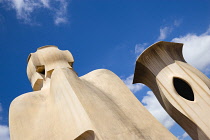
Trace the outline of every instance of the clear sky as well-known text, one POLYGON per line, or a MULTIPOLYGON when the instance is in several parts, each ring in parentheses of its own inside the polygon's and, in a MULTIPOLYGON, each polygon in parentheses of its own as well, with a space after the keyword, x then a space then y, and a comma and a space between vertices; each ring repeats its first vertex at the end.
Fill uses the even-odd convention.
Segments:
POLYGON ((1 81, 0 86, 0 140, 8 140, 8 114, 9 106, 12 100, 19 95, 32 91, 32 89, 26 75, 26 60, 30 52, 35 52, 38 47, 46 45, 56 45, 62 50, 69 50, 73 55, 75 60, 74 67, 75 71, 81 76, 93 70, 103 68, 111 70, 120 77, 149 111, 176 136, 180 139, 189 140, 189 136, 169 117, 159 105, 150 89, 141 84, 131 85, 136 59, 143 50, 152 44, 160 40, 178 42, 184 43, 184 56, 189 63, 203 72, 209 77, 210 75, 210 60, 209 56, 210 52, 210 0, 70 0, 0 0, 0 63, 1 67, 0 72, 1 81))

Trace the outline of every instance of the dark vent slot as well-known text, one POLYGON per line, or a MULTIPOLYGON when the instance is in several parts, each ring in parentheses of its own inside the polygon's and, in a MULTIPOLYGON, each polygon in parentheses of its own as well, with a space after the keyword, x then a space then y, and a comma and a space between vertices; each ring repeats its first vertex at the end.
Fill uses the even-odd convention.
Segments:
POLYGON ((41 73, 39 74, 45 75, 45 66, 43 65, 41 66, 37 66, 36 68, 36 72, 41 73))
POLYGON ((95 140, 95 136, 94 131, 90 130, 88 130, 86 131, 79 136, 75 139, 73 140, 95 140))
POLYGON ((192 89, 189 84, 184 81, 184 80, 177 78, 173 78, 173 83, 177 93, 184 98, 191 101, 194 101, 194 94, 192 89))

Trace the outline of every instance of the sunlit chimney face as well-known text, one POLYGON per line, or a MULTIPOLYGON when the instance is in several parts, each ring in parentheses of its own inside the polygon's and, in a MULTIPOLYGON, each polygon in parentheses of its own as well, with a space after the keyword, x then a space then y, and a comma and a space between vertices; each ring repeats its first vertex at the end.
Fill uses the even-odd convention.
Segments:
POLYGON ((29 55, 28 59, 27 74, 30 81, 33 89, 35 90, 39 90, 41 89, 43 85, 43 81, 47 78, 50 78, 52 73, 54 69, 59 68, 66 68, 73 69, 73 64, 74 60, 72 54, 68 51, 62 51, 58 49, 58 47, 50 45, 49 45, 47 46, 46 46, 38 48, 36 52, 29 55))

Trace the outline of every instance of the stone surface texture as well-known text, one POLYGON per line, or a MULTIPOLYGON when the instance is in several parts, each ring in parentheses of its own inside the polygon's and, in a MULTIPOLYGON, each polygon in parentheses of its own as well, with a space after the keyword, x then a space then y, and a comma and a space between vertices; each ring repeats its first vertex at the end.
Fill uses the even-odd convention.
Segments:
POLYGON ((32 86, 34 90, 33 92, 23 94, 13 100, 10 107, 9 120, 11 136, 11 140, 159 140, 175 140, 176 138, 150 114, 127 87, 120 78, 110 71, 105 69, 101 69, 95 70, 83 76, 79 77, 73 68, 74 59, 69 51, 61 51, 55 46, 45 46, 30 54, 28 59, 27 74, 32 86))
POLYGON ((142 83, 150 87, 163 107, 174 120, 195 140, 210 140, 210 79, 198 70, 186 63, 182 55, 182 48, 183 44, 178 43, 166 42, 161 41, 152 45, 142 53, 136 61, 136 65, 133 83, 142 83))

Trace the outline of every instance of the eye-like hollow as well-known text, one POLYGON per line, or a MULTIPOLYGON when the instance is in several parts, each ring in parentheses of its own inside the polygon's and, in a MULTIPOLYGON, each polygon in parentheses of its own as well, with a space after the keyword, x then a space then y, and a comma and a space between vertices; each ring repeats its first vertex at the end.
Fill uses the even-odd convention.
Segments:
POLYGON ((73 68, 73 62, 68 62, 71 67, 73 68))
POLYGON ((194 95, 193 91, 191 87, 188 83, 181 79, 174 77, 173 80, 173 84, 177 93, 182 97, 188 100, 193 101, 194 101, 194 95))
POLYGON ((75 139, 73 140, 95 140, 95 134, 93 130, 88 130, 86 131, 79 136, 75 139))
POLYGON ((39 74, 45 75, 45 66, 43 65, 39 66, 36 66, 36 72, 41 73, 39 74))

